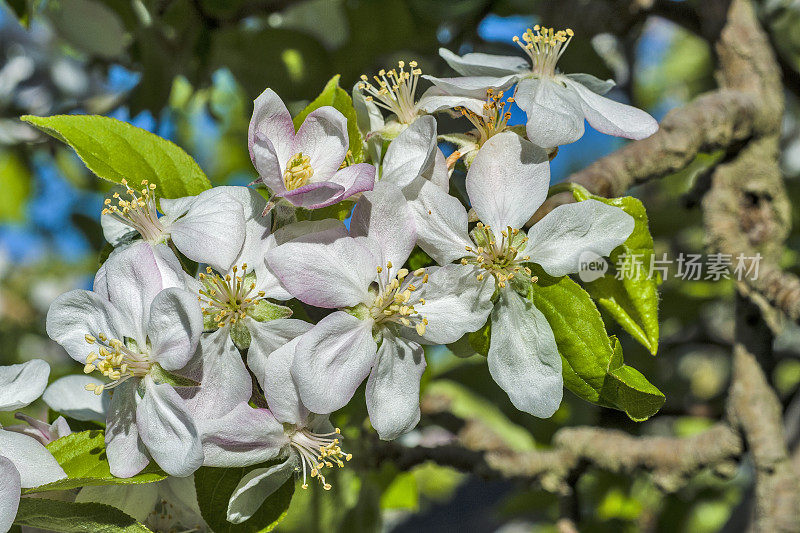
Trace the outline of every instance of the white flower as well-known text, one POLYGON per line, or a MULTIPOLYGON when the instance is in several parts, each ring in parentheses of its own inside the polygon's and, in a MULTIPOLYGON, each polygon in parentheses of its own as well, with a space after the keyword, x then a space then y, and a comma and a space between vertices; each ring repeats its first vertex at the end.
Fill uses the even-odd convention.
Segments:
MULTIPOLYGON (((291 241, 276 248, 267 255, 268 262, 290 293, 308 305, 339 310, 327 316, 300 339, 292 370, 303 404, 314 413, 330 413, 346 405, 360 383, 368 377, 366 396, 368 410, 372 424, 383 439, 391 439, 413 428, 419 420, 419 381, 426 365, 420 341, 439 344, 452 342, 481 325, 485 318, 466 304, 489 286, 472 278, 460 283, 452 282, 457 266, 411 272, 401 267, 415 245, 416 233, 412 216, 399 189, 389 182, 380 182, 372 192, 364 195, 355 206, 348 235, 343 225, 291 241)), ((443 194, 439 187, 425 180, 443 194)))
POLYGON ((374 167, 365 163, 347 165, 346 157, 349 144, 346 118, 332 106, 323 106, 311 112, 296 133, 290 115, 283 102, 273 90, 267 89, 254 101, 254 110, 249 129, 248 139, 251 158, 260 176, 259 180, 271 190, 276 198, 284 198, 295 206, 310 209, 315 209, 332 205, 355 194, 372 188, 375 176, 374 167))
POLYGON ((211 530, 202 518, 197 498, 193 475, 186 477, 169 477, 161 481, 153 483, 124 485, 91 486, 83 487, 77 495, 75 501, 79 503, 98 503, 116 507, 146 526, 150 531, 163 533, 182 531, 194 533, 203 533, 211 530))
POLYGON ((112 198, 107 198, 101 217, 101 222, 106 240, 114 246, 126 244, 137 234, 155 249, 157 254, 162 257, 172 255, 164 243, 170 243, 189 259, 224 270, 228 269, 241 249, 244 232, 244 222, 241 205, 219 188, 210 189, 196 196, 173 199, 161 198, 158 203, 163 216, 159 216, 154 191, 156 187, 144 180, 140 191, 134 191, 124 179, 127 198, 115 192, 112 198))
POLYGON ((536 25, 523 34, 522 39, 514 38, 529 57, 530 63, 523 58, 475 53, 458 56, 447 49, 440 49, 440 56, 464 78, 427 78, 445 92, 455 93, 480 89, 505 89, 518 82, 515 94, 516 104, 526 112, 529 118, 526 127, 528 137, 534 144, 549 149, 578 140, 584 134, 584 118, 598 131, 611 135, 640 140, 651 135, 659 128, 657 122, 647 113, 631 106, 622 104, 601 96, 613 87, 613 81, 604 82, 588 74, 563 75, 556 71, 557 62, 566 49, 573 35, 572 30, 556 31, 536 25))
MULTIPOLYGON (((23 428, 0 428, 0 531, 8 531, 13 523, 17 512, 22 488, 30 488, 53 482, 66 477, 65 472, 52 455, 46 449, 42 441, 45 436, 32 435, 25 431, 17 431, 23 428)), ((22 364, 0 367, 0 411, 12 411, 26 406, 38 398, 46 387, 50 369, 46 361, 34 359, 22 364)), ((66 431, 70 429, 59 423, 59 431, 66 431)), ((49 433, 43 425, 38 428, 49 433)))
POLYGON ((633 229, 633 219, 620 209, 592 200, 557 207, 531 228, 527 238, 520 230, 546 198, 549 182, 549 164, 541 150, 513 133, 505 132, 490 138, 478 153, 467 174, 466 187, 471 204, 481 222, 470 233, 466 210, 460 202, 429 183, 421 182, 417 197, 410 203, 415 211, 419 245, 444 268, 455 268, 466 278, 476 278, 490 286, 489 296, 497 289, 495 305, 490 302, 484 291, 470 307, 491 310, 491 343, 487 360, 491 376, 509 395, 512 402, 518 409, 540 417, 550 417, 559 406, 562 395, 561 361, 552 331, 544 315, 515 289, 523 290, 533 281, 528 263, 538 264, 550 275, 561 276, 578 271, 579 254, 588 249, 604 257, 625 240, 633 229))
POLYGON ((341 434, 329 424, 328 417, 310 413, 300 400, 298 390, 290 372, 300 335, 312 328, 311 323, 298 322, 295 332, 282 341, 277 341, 266 351, 248 351, 248 363, 262 388, 270 409, 253 409, 243 402, 221 418, 200 421, 207 466, 240 467, 276 460, 270 467, 253 469, 241 480, 231 497, 227 512, 228 521, 239 523, 249 519, 271 494, 289 480, 294 472, 302 472, 303 488, 308 488, 307 477, 317 478, 325 491, 331 488, 321 470, 326 467, 342 466, 352 457, 340 448, 341 434))
POLYGON ((64 347, 72 358, 83 364, 86 374, 98 371, 111 381, 105 384, 87 383, 84 388, 99 395, 108 389, 114 389, 107 414, 106 449, 112 474, 121 477, 130 477, 141 471, 152 458, 170 475, 187 476, 202 464, 202 451, 199 436, 184 402, 170 382, 189 362, 196 349, 202 329, 202 314, 195 295, 185 290, 185 275, 174 256, 161 263, 150 246, 132 246, 114 251, 95 276, 93 291, 75 290, 60 296, 52 305, 47 317, 47 331, 49 336, 64 347))
POLYGON ((406 71, 406 62, 400 61, 397 69, 381 70, 373 77, 374 83, 365 75, 361 75, 361 81, 356 84, 353 91, 353 101, 359 120, 359 127, 366 137, 368 142, 373 135, 378 135, 380 139, 392 140, 421 116, 442 110, 462 106, 479 113, 483 104, 484 90, 469 92, 460 91, 454 95, 438 87, 431 87, 416 101, 416 91, 421 72, 416 61, 410 61, 406 71), (389 121, 385 120, 379 108, 389 111, 389 121))

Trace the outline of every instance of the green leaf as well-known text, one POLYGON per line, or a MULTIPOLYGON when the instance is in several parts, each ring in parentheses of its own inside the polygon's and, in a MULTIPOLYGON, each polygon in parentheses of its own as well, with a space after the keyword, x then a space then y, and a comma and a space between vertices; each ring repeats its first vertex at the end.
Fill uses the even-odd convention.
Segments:
POLYGON ((364 158, 362 146, 363 142, 360 131, 357 124, 357 118, 350 94, 339 86, 339 80, 340 76, 338 74, 329 80, 325 87, 318 97, 314 100, 300 113, 293 120, 295 128, 298 129, 309 113, 322 106, 332 106, 343 114, 347 119, 347 127, 349 138, 349 148, 356 163, 364 162, 364 158))
POLYGON ((288 511, 295 488, 294 476, 290 478, 287 482, 268 498, 250 519, 239 524, 228 522, 226 518, 226 513, 231 495, 245 474, 255 468, 263 468, 264 464, 253 467, 243 468, 217 468, 203 467, 196 471, 194 475, 198 501, 202 516, 215 533, 265 533, 273 530, 283 519, 288 511))
POLYGON ((18 511, 14 523, 19 525, 67 533, 149 533, 149 529, 128 515, 112 506, 94 503, 79 503, 37 498, 21 498, 18 511))
POLYGON ((129 478, 119 478, 112 476, 105 451, 104 431, 99 430, 90 430, 71 434, 50 443, 47 447, 67 474, 67 478, 44 485, 23 490, 23 494, 59 490, 71 489, 84 486, 127 484, 139 484, 155 482, 167 478, 166 474, 161 471, 156 464, 152 463, 137 475, 129 478))
POLYGON ((0 222, 22 222, 25 218, 25 206, 30 195, 33 181, 31 172, 19 157, 10 152, 2 151, 0 155, 0 188, 4 192, 0 197, 0 222))
POLYGON ((635 339, 648 349, 653 355, 657 354, 659 337, 658 308, 658 285, 661 281, 658 276, 650 277, 650 264, 654 255, 653 240, 649 230, 647 213, 641 201, 631 196, 610 199, 590 194, 587 190, 579 186, 573 186, 572 191, 576 200, 581 201, 591 198, 619 208, 633 217, 635 222, 634 230, 627 240, 610 254, 609 258, 612 265, 616 265, 623 279, 617 279, 611 273, 583 285, 589 294, 635 339))
POLYGON ((195 195, 210 188, 211 184, 194 159, 172 142, 137 127, 108 117, 93 115, 60 115, 45 117, 25 115, 22 119, 72 147, 90 170, 103 179, 119 184, 125 178, 133 188, 139 188, 142 181, 146 180, 157 187, 155 194, 166 199, 195 195))
POLYGON ((609 338, 600 314, 588 293, 569 277, 554 278, 548 275, 538 266, 532 265, 533 272, 538 278, 537 282, 530 285, 528 296, 534 306, 544 314, 552 328, 562 361, 562 371, 565 386, 578 396, 590 402, 624 411, 634 420, 640 421, 656 413, 664 401, 664 396, 635 370, 622 364, 622 352, 617 340, 609 338), (660 403, 653 401, 653 395, 660 396, 660 403))
POLYGON ((332 205, 318 209, 311 210, 300 208, 294 210, 297 220, 302 221, 308 220, 315 221, 330 219, 336 219, 342 221, 346 220, 352 212, 355 202, 348 200, 344 200, 332 205))

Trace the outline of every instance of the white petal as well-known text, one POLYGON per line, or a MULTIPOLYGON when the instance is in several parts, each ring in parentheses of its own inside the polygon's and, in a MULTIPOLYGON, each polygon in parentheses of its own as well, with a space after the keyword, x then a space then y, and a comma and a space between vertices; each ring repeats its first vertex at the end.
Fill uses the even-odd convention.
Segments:
POLYGON ((420 247, 441 265, 448 264, 466 255, 465 247, 473 243, 468 234, 468 216, 466 210, 459 200, 450 195, 437 185, 425 179, 418 178, 404 191, 409 201, 409 205, 413 212, 417 231, 417 239, 420 247))
POLYGON ((450 180, 450 173, 447 167, 446 159, 441 149, 437 148, 435 158, 434 166, 432 167, 430 175, 425 175, 425 177, 438 186, 445 192, 449 192, 450 180))
POLYGON ((180 252, 191 260, 209 265, 221 272, 227 272, 240 253, 245 234, 243 209, 241 204, 221 189, 215 188, 203 192, 195 197, 184 214, 172 211, 168 200, 162 200, 161 205, 166 214, 165 218, 171 219, 168 228, 172 241, 180 252))
POLYGON ((294 380, 291 375, 291 370, 296 348, 300 338, 297 337, 266 356, 260 358, 263 362, 263 368, 259 368, 259 381, 262 385, 265 397, 271 411, 280 422, 304 426, 309 413, 300 400, 299 392, 294 380))
POLYGON ((485 100, 487 93, 487 89, 491 89, 496 92, 501 90, 505 90, 514 84, 520 77, 517 73, 501 77, 489 76, 479 76, 447 78, 439 78, 427 75, 421 76, 448 94, 457 95, 485 100))
POLYGON ((338 196, 331 200, 310 208, 315 208, 328 206, 348 198, 359 192, 367 191, 372 189, 374 185, 376 174, 376 170, 373 165, 366 163, 357 163, 345 167, 337 171, 329 178, 330 182, 338 184, 344 189, 338 196))
POLYGON ((350 237, 343 237, 337 228, 310 235, 305 235, 271 250, 267 255, 268 264, 291 294, 305 303, 319 307, 332 308, 353 306, 367 299, 369 285, 376 277, 377 264, 375 255, 350 237))
POLYGON ((90 383, 101 386, 104 382, 96 377, 82 374, 78 375, 70 375, 60 378, 47 387, 42 397, 45 402, 51 409, 71 418, 83 421, 95 421, 105 423, 107 411, 109 407, 110 398, 108 394, 98 395, 86 390, 85 386, 90 383))
POLYGON ((63 469, 49 451, 38 441, 30 436, 15 432, 0 429, 0 454, 11 462, 19 473, 21 487, 30 488, 54 482, 67 477, 63 469))
POLYGON ((634 107, 617 102, 594 93, 583 85, 566 79, 567 85, 575 91, 580 98, 583 112, 590 125, 595 129, 606 134, 638 140, 648 137, 658 130, 658 122, 646 112, 634 107))
POLYGON ((354 237, 367 236, 379 245, 384 263, 391 261, 394 265, 388 271, 389 279, 405 263, 416 243, 416 231, 414 217, 403 194, 397 186, 388 182, 379 182, 373 191, 365 192, 359 200, 354 208, 351 220, 350 231, 354 237))
POLYGON ((563 382, 561 370, 561 360, 550 325, 542 313, 508 286, 501 290, 499 299, 492 312, 491 343, 487 359, 489 370, 494 380, 505 390, 514 406, 518 409, 541 418, 550 417, 559 407, 563 393, 563 382))
POLYGON ((178 370, 184 367, 191 358, 195 351, 201 334, 203 330, 203 316, 196 296, 185 290, 177 288, 169 288, 160 292, 152 302, 147 330, 151 345, 151 357, 165 369, 171 371, 178 370))
POLYGON ((33 359, 24 363, 5 366, 0 366, 0 411, 12 411, 27 406, 41 396, 46 386, 50 372, 49 364, 42 359, 33 359))
POLYGON ((227 511, 227 520, 235 524, 241 523, 251 518, 268 497, 289 480, 295 469, 296 461, 291 458, 282 463, 265 468, 254 469, 243 477, 232 494, 227 511))
POLYGON ((435 161, 437 135, 436 120, 431 116, 422 116, 407 128, 396 138, 390 143, 383 160, 381 181, 390 182, 402 188, 409 183, 417 176, 430 170, 435 161))
POLYGON ((425 91, 420 98, 417 104, 418 109, 426 113, 433 113, 457 107, 462 107, 480 115, 483 113, 486 100, 486 94, 484 90, 481 97, 476 97, 474 91, 469 91, 470 96, 466 96, 458 94, 452 94, 441 87, 434 85, 425 91))
POLYGON ((273 459, 289 441, 284 432, 283 425, 277 421, 269 410, 252 408, 245 403, 238 405, 227 414, 219 418, 198 420, 198 427, 202 435, 204 458, 204 465, 214 467, 241 467, 260 463, 273 459))
POLYGON ((574 73, 572 74, 566 74, 564 77, 581 84, 593 92, 600 95, 604 95, 616 85, 616 84, 612 79, 602 80, 592 75, 584 73, 574 73))
MULTIPOLYGON (((271 140, 259 134, 250 145, 251 159, 257 172, 258 172, 260 181, 278 196, 285 192, 285 184, 283 178, 284 169, 292 153, 292 148, 290 143, 286 149, 288 154, 285 158, 279 155, 271 140)), ((288 139, 288 142, 292 142, 293 137, 288 139)), ((285 141, 280 144, 285 146, 285 141)))
POLYGON ((84 363, 88 354, 96 349, 96 345, 91 345, 86 342, 86 335, 98 336, 101 332, 110 337, 115 338, 121 337, 124 332, 118 331, 118 326, 122 321, 120 314, 109 302, 93 292, 82 290, 74 290, 59 296, 51 305, 47 315, 46 328, 48 336, 63 347, 72 358, 79 362, 84 363))
POLYGON ((587 250, 601 256, 608 256, 611 251, 624 242, 634 229, 634 219, 622 210, 596 200, 591 199, 586 201, 558 206, 533 226, 528 234, 528 242, 523 254, 530 256, 530 261, 541 265, 549 275, 558 276, 578 272, 580 255, 587 250))
POLYGON ((0 485, 0 532, 4 533, 9 531, 12 526, 16 516, 20 499, 21 486, 19 473, 12 462, 6 458, 0 455, 0 477, 3 481, 0 485))
POLYGON ((139 433, 136 423, 136 406, 138 395, 137 388, 139 383, 139 379, 130 379, 116 387, 110 401, 105 434, 106 451, 108 458, 111 474, 117 477, 128 478, 137 474, 148 465, 150 460, 143 443, 139 437, 139 433))
POLYGON ((274 150, 281 166, 278 174, 283 173, 283 166, 293 154, 292 150, 295 132, 291 117, 285 105, 277 94, 272 89, 266 89, 254 102, 254 109, 248 132, 248 141, 252 158, 254 147, 258 138, 269 140, 271 146, 274 150))
POLYGON ((170 384, 157 384, 145 377, 145 395, 137 407, 136 418, 140 437, 155 461, 169 474, 180 477, 189 475, 203 465, 203 453, 200 435, 184 402, 170 384))
POLYGON ((303 404, 314 413, 326 414, 337 410, 347 404, 362 381, 366 378, 375 359, 377 346, 372 336, 372 320, 363 321, 345 312, 337 311, 322 319, 314 328, 303 336, 296 349, 292 372, 298 387, 303 404))
POLYGON ((261 385, 271 411, 279 421, 303 426, 309 411, 300 402, 299 393, 290 372, 296 347, 299 341, 299 336, 310 330, 314 325, 294 318, 260 323, 251 330, 252 341, 247 356, 248 365, 261 385))
POLYGON ((449 50, 444 48, 439 48, 439 54, 448 64, 454 70, 463 76, 503 76, 520 72, 528 69, 531 66, 528 60, 519 56, 507 56, 479 53, 469 53, 462 56, 458 56, 449 50))
POLYGON ((159 483, 148 483, 146 484, 89 486, 81 488, 75 499, 79 503, 96 503, 108 505, 119 509, 140 522, 144 522, 154 510, 158 501, 159 493, 158 489, 159 483))
POLYGON ((483 223, 491 226, 499 243, 501 231, 505 231, 508 226, 515 229, 522 228, 546 198, 550 179, 549 164, 545 154, 537 147, 511 132, 496 135, 488 140, 478 152, 467 174, 466 181, 466 189, 472 206, 483 223))
POLYGON ((526 132, 529 140, 535 144, 544 148, 549 149, 562 145, 569 144, 581 138, 584 133, 584 114, 582 110, 580 101, 573 92, 558 83, 548 79, 527 79, 520 82, 516 89, 515 96, 516 105, 525 111, 528 117, 526 125, 526 132))
POLYGON ((314 171, 311 180, 315 182, 325 181, 336 172, 344 159, 349 144, 347 129, 347 121, 343 114, 331 106, 323 106, 311 112, 297 131, 294 146, 294 153, 302 153, 310 158, 310 163, 314 171))
POLYGON ((428 320, 426 331, 423 337, 427 342, 435 344, 449 344, 461 338, 466 333, 478 330, 484 325, 493 307, 491 300, 495 287, 493 276, 485 276, 481 282, 475 277, 479 271, 472 265, 451 264, 438 268, 431 268, 428 283, 422 285, 420 295, 425 301, 425 305, 415 306, 420 314, 428 320))
POLYGON ((121 243, 138 234, 132 227, 118 219, 117 217, 111 215, 101 214, 100 221, 104 237, 112 246, 116 246, 121 243))
POLYGON ((184 398, 188 410, 196 418, 217 418, 228 412, 240 403, 249 401, 252 393, 252 380, 239 352, 230 337, 230 329, 225 327, 201 336, 198 352, 190 364, 191 371, 185 373, 188 377, 200 383, 200 387, 190 387, 179 390, 179 394, 184 398))
POLYGON ((420 420, 419 394, 420 390, 420 380, 426 366, 424 351, 418 343, 396 336, 385 328, 382 342, 378 349, 376 363, 369 375, 366 387, 366 403, 371 423, 382 440, 392 440, 414 428, 420 420))

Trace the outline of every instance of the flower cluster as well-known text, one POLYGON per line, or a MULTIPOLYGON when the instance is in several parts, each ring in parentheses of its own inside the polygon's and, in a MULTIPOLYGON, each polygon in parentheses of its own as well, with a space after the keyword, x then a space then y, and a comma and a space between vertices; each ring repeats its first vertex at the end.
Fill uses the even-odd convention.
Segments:
MULTIPOLYGON (((269 88, 256 99, 247 143, 259 179, 248 187, 215 187, 195 196, 168 199, 149 181, 121 181, 124 189, 108 198, 100 220, 113 251, 97 272, 91 290, 73 290, 54 300, 47 317, 47 334, 81 365, 85 374, 56 381, 57 391, 44 398, 53 410, 76 417, 97 416, 104 420, 106 452, 112 475, 125 478, 139 474, 151 461, 176 479, 190 476, 200 467, 254 467, 233 491, 226 514, 229 522, 244 522, 286 481, 298 474, 304 488, 315 479, 327 490, 326 472, 351 460, 340 430, 330 425, 329 416, 349 403, 363 382, 370 423, 381 439, 394 439, 414 429, 420 418, 420 381, 426 367, 424 345, 450 345, 490 324, 487 364, 492 377, 520 411, 549 418, 560 405, 563 387, 561 359, 551 326, 528 296, 539 268, 554 278, 578 272, 580 255, 587 250, 604 257, 628 238, 634 227, 633 218, 618 208, 592 199, 555 208, 529 228, 528 222, 547 197, 553 148, 581 137, 584 118, 599 131, 634 138, 646 137, 658 127, 646 113, 599 96, 612 85, 585 75, 559 75, 555 65, 574 34, 537 27, 516 40, 530 59, 441 51, 442 56, 463 78, 424 77, 415 61, 358 82, 352 95, 361 135, 354 139, 344 113, 330 105, 311 110, 297 130, 283 101, 269 88), (455 157, 444 159, 433 112, 457 109, 475 127, 455 157), (465 202, 450 194, 450 176, 459 157, 466 156, 465 202), (525 130, 509 127, 506 106, 518 105, 529 115, 525 130), (346 221, 324 215, 335 205, 353 207, 346 221), (428 264, 410 266, 415 249, 427 253, 428 264), (434 83, 417 102, 415 93, 421 78, 434 83), (312 320, 292 317, 301 308, 312 320)), ((0 470, 18 480, 12 491, 56 480, 65 474, 39 442, 70 431, 57 421, 51 427, 33 422, 33 438, 6 428, 0 432, 0 470), (29 474, 30 460, 52 463, 45 479, 29 474)), ((46 383, 46 368, 35 361, 3 372, 33 374, 5 398, 6 387, 0 387, 0 409, 15 409, 37 398, 46 383)), ((86 501, 102 501, 103 493, 86 491, 86 501)))

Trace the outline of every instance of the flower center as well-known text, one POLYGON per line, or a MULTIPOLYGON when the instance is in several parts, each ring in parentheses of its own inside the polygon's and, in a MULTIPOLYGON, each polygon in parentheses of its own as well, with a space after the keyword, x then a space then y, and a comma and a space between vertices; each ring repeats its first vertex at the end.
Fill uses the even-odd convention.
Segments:
POLYGON ((415 105, 415 93, 421 70, 417 68, 417 61, 408 62, 409 69, 405 70, 405 61, 398 61, 399 72, 396 68, 389 71, 381 69, 377 76, 373 76, 376 86, 369 82, 367 75, 362 75, 358 87, 365 95, 365 99, 395 114, 400 122, 406 124, 411 124, 417 116, 417 111, 415 105))
POLYGON ((218 328, 228 325, 232 325, 245 317, 250 309, 265 295, 264 291, 255 292, 256 283, 247 281, 244 274, 247 270, 247 264, 243 263, 240 267, 236 266, 232 267, 232 275, 228 274, 223 277, 213 271, 210 266, 206 268, 206 273, 200 273, 199 277, 205 288, 199 290, 202 309, 204 316, 212 316, 218 328))
POLYGON ((339 467, 344 467, 344 461, 352 460, 352 455, 342 450, 340 444, 341 433, 338 427, 332 433, 320 434, 311 432, 305 427, 294 432, 290 438, 290 444, 299 455, 301 459, 303 478, 303 489, 309 488, 306 481, 309 474, 311 478, 318 478, 324 490, 330 490, 331 486, 322 474, 321 469, 326 467, 331 468, 335 465, 339 467))
POLYGON ((98 346, 98 351, 90 353, 87 357, 84 372, 89 375, 96 370, 111 380, 109 384, 99 385, 90 383, 85 386, 86 390, 92 391, 99 396, 104 390, 113 388, 133 377, 143 377, 148 374, 153 364, 147 353, 142 353, 134 343, 129 347, 122 340, 107 337, 104 333, 100 333, 96 337, 86 334, 85 339, 88 344, 98 346))
MULTIPOLYGON (((415 292, 423 285, 428 282, 428 275, 424 269, 418 269, 409 275, 409 271, 403 268, 399 270, 393 278, 385 282, 382 274, 383 269, 380 265, 377 269, 378 275, 378 293, 369 310, 372 317, 377 324, 393 322, 408 327, 414 326, 419 335, 424 335, 428 321, 416 310, 415 305, 424 305, 426 301, 415 292)), ((392 269, 392 262, 387 262, 387 268, 392 269)))
POLYGON ((314 173, 314 171, 311 165, 309 156, 304 156, 301 151, 291 157, 288 162, 283 177, 285 187, 287 191, 294 190, 307 184, 314 173))
POLYGON ((119 193, 113 193, 113 198, 117 201, 117 205, 113 205, 112 200, 108 197, 104 203, 106 207, 102 210, 102 215, 108 215, 133 228, 147 241, 156 242, 162 240, 164 228, 157 215, 155 196, 151 193, 156 189, 156 184, 149 184, 146 179, 141 182, 142 188, 138 193, 129 186, 127 180, 123 179, 121 183, 126 187, 126 193, 130 196, 130 200, 123 199, 119 193))
POLYGON ((531 269, 521 264, 530 260, 530 256, 518 256, 519 248, 527 242, 527 237, 519 237, 519 230, 509 227, 501 233, 501 243, 498 244, 490 226, 479 222, 472 234, 477 248, 466 246, 465 248, 471 255, 460 260, 463 265, 471 264, 479 266, 482 270, 476 277, 480 281, 484 279, 485 271, 494 276, 498 284, 502 288, 521 271, 530 278, 533 283, 539 279, 532 275, 531 269))
POLYGON ((522 43, 519 37, 514 36, 513 40, 522 48, 532 61, 532 71, 535 75, 543 77, 554 77, 556 64, 565 51, 575 33, 570 29, 556 31, 552 28, 541 27, 537 25, 528 29, 522 36, 522 43))
MULTIPOLYGON (((480 115, 461 106, 454 108, 468 119, 475 127, 479 134, 478 147, 482 146, 488 139, 506 129, 508 121, 511 116, 511 112, 504 112, 506 101, 502 101, 503 91, 494 92, 490 87, 487 91, 487 96, 486 101, 483 107, 483 111, 480 115)), ((514 103, 514 98, 508 98, 507 103, 514 103)))

